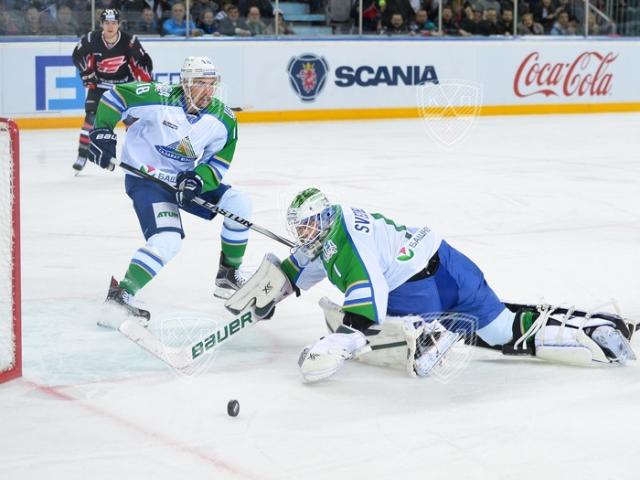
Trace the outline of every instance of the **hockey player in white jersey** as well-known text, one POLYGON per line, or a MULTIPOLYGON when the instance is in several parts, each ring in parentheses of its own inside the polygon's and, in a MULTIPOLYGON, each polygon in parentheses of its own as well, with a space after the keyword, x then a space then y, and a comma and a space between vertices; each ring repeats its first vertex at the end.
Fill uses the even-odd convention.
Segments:
MULTIPOLYGON (((211 221, 215 214, 191 201, 197 196, 245 219, 250 219, 252 209, 249 196, 222 182, 231 164, 237 141, 237 123, 233 112, 214 96, 220 78, 212 61, 206 57, 188 57, 182 66, 179 85, 135 82, 116 86, 102 97, 97 112, 94 128, 91 132, 90 160, 106 169, 113 169, 112 160, 116 155, 116 134, 112 131, 121 119, 127 127, 121 162, 152 175, 178 189, 177 196, 153 182, 128 172, 125 179, 126 194, 131 198, 146 243, 135 252, 123 279, 119 282, 112 278, 107 300, 125 307, 130 314, 149 320, 150 313, 136 307, 132 298, 179 252, 184 234, 181 219, 182 210, 211 221)), ((219 269, 215 279, 215 297, 226 298, 237 288, 241 279, 238 273, 247 244, 249 229, 225 217, 221 233, 221 249, 219 269)))
POLYGON ((305 381, 312 382, 329 377, 339 370, 346 360, 354 358, 377 365, 402 365, 411 375, 426 376, 442 361, 457 342, 464 339, 480 346, 502 350, 506 354, 526 354, 557 362, 583 365, 598 363, 622 363, 635 358, 628 341, 635 327, 614 314, 590 313, 553 307, 503 304, 488 285, 481 270, 469 259, 450 245, 428 227, 405 227, 380 214, 340 204, 331 204, 322 192, 311 187, 298 194, 288 208, 287 221, 297 245, 292 254, 281 262, 269 253, 253 277, 227 301, 226 307, 235 313, 252 304, 258 317, 271 315, 276 303, 300 288, 306 290, 326 277, 345 295, 341 308, 326 299, 320 301, 330 334, 302 350, 298 363, 305 381))

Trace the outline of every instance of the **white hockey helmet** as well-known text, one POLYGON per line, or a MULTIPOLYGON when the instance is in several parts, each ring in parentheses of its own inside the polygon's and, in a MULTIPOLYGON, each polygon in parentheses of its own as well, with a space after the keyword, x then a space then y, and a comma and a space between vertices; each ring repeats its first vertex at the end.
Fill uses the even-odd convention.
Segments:
POLYGON ((180 76, 181 82, 190 110, 200 110, 208 106, 215 94, 216 87, 220 79, 220 77, 212 61, 207 57, 201 56, 199 57, 191 56, 186 58, 181 69, 180 76))
POLYGON ((327 198, 319 189, 312 187, 299 192, 295 197, 287 209, 287 225, 290 233, 295 239, 297 248, 303 248, 309 257, 314 258, 319 254, 322 247, 322 243, 331 228, 334 218, 334 209, 327 198))
POLYGON ((210 58, 203 56, 190 56, 185 59, 180 72, 180 79, 183 84, 191 85, 194 79, 207 78, 214 78, 217 82, 220 78, 220 77, 214 64, 210 58))

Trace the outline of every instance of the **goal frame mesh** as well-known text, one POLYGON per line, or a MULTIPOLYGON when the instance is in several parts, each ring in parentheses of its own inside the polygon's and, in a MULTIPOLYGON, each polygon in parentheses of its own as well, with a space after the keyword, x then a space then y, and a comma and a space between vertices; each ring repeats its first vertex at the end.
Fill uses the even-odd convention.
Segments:
MULTIPOLYGON (((19 168, 20 164, 19 131, 17 124, 9 118, 0 118, 0 123, 6 124, 10 143, 10 160, 13 166, 12 171, 11 183, 13 187, 13 192, 11 206, 11 218, 10 222, 12 233, 11 255, 12 259, 12 293, 11 297, 13 318, 12 319, 12 327, 14 335, 14 361, 12 366, 8 369, 0 371, 0 383, 22 376, 22 333, 21 310, 21 281, 20 248, 20 181, 19 168)), ((0 168, 6 168, 6 165, 0 165, 0 168)))

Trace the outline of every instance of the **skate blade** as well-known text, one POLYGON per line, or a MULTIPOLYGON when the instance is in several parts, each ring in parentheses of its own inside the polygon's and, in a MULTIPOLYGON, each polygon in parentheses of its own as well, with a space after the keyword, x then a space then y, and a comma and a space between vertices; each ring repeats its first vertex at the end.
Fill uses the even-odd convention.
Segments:
POLYGON ((216 287, 213 294, 214 297, 220 299, 226 300, 230 298, 235 292, 235 290, 230 288, 222 287, 216 287))
POLYGON ((105 301, 103 308, 102 313, 96 322, 98 326, 111 329, 118 330, 123 323, 128 320, 134 321, 144 328, 148 328, 150 321, 150 315, 148 316, 137 314, 129 309, 127 306, 111 301, 105 301))

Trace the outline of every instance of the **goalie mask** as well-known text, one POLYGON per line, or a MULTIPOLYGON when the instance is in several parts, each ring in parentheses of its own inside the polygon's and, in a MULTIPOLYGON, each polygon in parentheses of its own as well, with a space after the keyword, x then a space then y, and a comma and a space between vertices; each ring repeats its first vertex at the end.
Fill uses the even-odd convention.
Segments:
POLYGON ((287 222, 288 228, 291 234, 295 239, 297 248, 303 249, 310 258, 314 258, 318 256, 322 248, 322 243, 328 234, 334 219, 334 210, 327 198, 321 191, 315 188, 308 188, 297 194, 287 209, 287 222))
POLYGON ((194 110, 199 111, 205 108, 209 105, 215 94, 220 77, 212 61, 207 57, 187 57, 184 62, 180 72, 180 79, 185 95, 188 110, 194 110))

